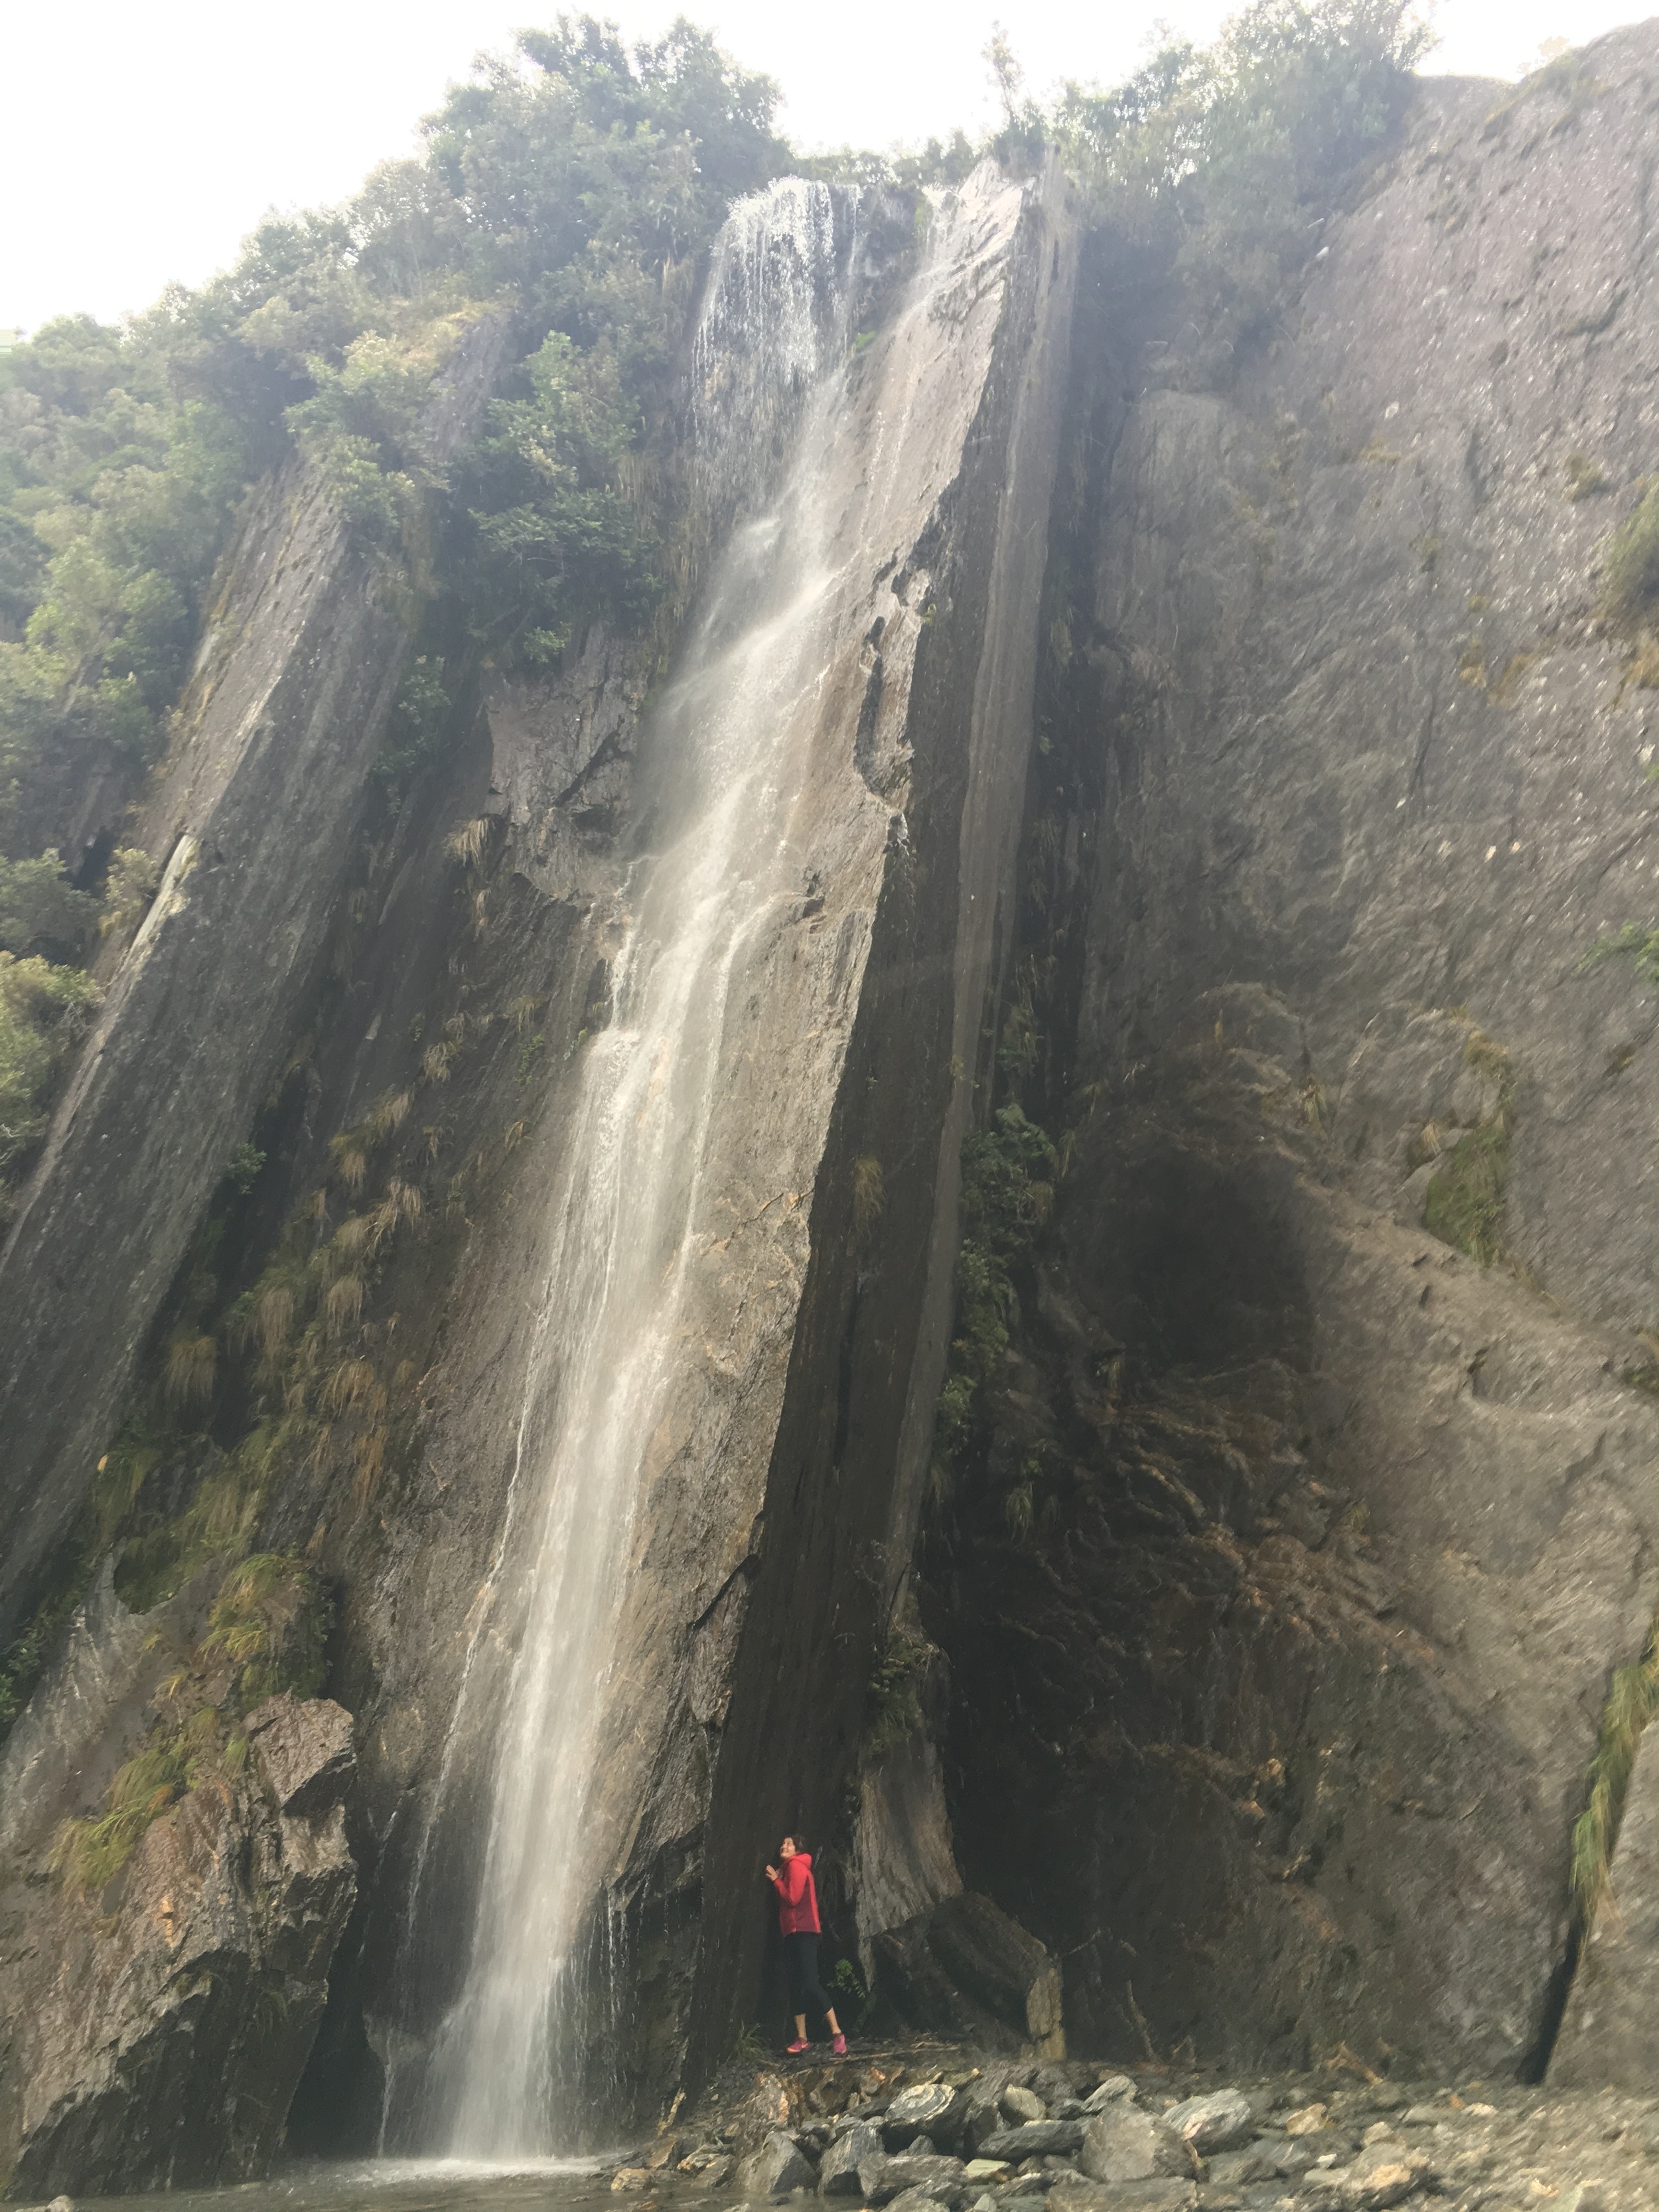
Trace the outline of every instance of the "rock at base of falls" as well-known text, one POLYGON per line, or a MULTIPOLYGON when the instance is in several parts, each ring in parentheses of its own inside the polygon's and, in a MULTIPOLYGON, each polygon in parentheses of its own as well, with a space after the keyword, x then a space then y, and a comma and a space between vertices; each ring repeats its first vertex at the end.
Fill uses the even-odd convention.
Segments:
POLYGON ((260 2174, 280 2144, 289 2106, 324 2008, 329 1967, 356 1891, 341 1799, 350 1776, 350 1717, 329 1700, 270 1699, 249 1721, 250 1759, 240 1778, 203 1782, 146 1831, 125 1869, 98 1898, 63 1891, 25 1915, 14 1893, 0 1902, 0 2005, 11 2024, 0 2052, 0 2169, 13 2194, 110 2193, 151 2187, 221 2185, 260 2174))
POLYGON ((1065 2057, 1060 1967, 1041 1942, 983 1895, 963 1891, 877 1938, 875 1951, 882 1992, 913 2025, 980 2037, 990 2047, 1032 2045, 1045 2058, 1065 2057))
POLYGON ((1079 2163, 1085 2174, 1099 2183, 1121 2184, 1162 2177, 1191 2175, 1192 2157, 1180 2136, 1151 2114, 1125 2101, 1083 2123, 1079 2163))
POLYGON ((1610 1870, 1610 1893, 1604 1898, 1591 1935, 1583 1948, 1549 2070, 1550 2085, 1577 2088, 1611 2087, 1659 2094, 1659 2054, 1655 2048, 1651 2026, 1659 2001, 1659 1740, 1650 1729, 1638 1747, 1610 1870))
POLYGON ((758 2197, 787 2194, 795 2188, 812 2188, 817 2178, 811 2165, 791 2136, 777 2130, 769 2133, 757 2150, 741 2164, 737 2176, 738 2190, 744 2197, 758 2197))

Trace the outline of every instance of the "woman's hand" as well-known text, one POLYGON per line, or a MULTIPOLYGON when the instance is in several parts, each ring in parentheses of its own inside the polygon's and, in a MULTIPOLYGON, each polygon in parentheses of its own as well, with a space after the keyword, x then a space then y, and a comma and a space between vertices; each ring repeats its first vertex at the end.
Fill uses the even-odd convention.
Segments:
POLYGON ((768 1864, 765 1869, 765 1875, 767 1879, 771 1881, 775 1882, 781 1878, 776 1866, 768 1864))

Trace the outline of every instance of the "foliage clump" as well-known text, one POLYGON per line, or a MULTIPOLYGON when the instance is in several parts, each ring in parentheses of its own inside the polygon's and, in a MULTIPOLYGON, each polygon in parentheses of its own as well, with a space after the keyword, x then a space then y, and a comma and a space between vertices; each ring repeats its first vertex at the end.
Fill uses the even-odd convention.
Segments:
POLYGON ((52 963, 38 956, 20 959, 9 951, 0 951, 0 1223, 9 1217, 3 1182, 27 1159, 45 1128, 45 1107, 59 1067, 87 1028, 101 994, 91 978, 78 968, 52 963))
MULTIPOLYGON (((662 40, 626 48, 611 26, 582 16, 520 37, 512 56, 488 62, 426 122, 421 155, 380 168, 346 208, 264 222, 232 270, 195 292, 172 287, 151 311, 120 328, 65 316, 0 357, 0 947, 78 960, 98 919, 100 860, 71 884, 58 860, 77 796, 96 774, 134 783, 167 745, 180 692, 248 487, 295 452, 306 455, 334 505, 429 606, 428 623, 453 648, 418 659, 395 717, 382 779, 412 775, 434 752, 451 702, 483 660, 545 664, 595 617, 647 627, 680 571, 663 550, 675 520, 663 451, 672 367, 698 261, 729 203, 784 167, 769 81, 736 70, 706 34, 680 21, 662 40), (475 451, 442 464, 428 432, 437 382, 481 316, 505 332, 508 368, 475 451)), ((147 855, 124 848, 107 869, 103 933, 128 933, 143 917, 156 879, 147 855)), ((12 1009, 3 1051, 27 1060, 26 1130, 46 1096, 37 1072, 55 1066, 38 999, 30 1014, 12 1009)), ((28 1136, 6 1138, 0 1180, 15 1175, 28 1136)))
POLYGON ((947 1374, 936 1418, 935 1461, 947 1465, 960 1455, 971 1430, 979 1392, 995 1373, 1009 1346, 1009 1322, 1017 1304, 1015 1271, 1026 1258, 1052 1206, 1055 1152, 1048 1135, 1012 1103, 999 1109, 988 1127, 971 1131, 962 1146, 963 1239, 957 1267, 956 1316, 947 1374))
POLYGON ((247 1557, 228 1573, 210 1614, 208 1633, 198 1649, 184 1654, 158 1696, 163 1713, 141 1749, 118 1770, 109 1785, 100 1814, 63 1822, 53 1842, 52 1863, 61 1877, 82 1891, 99 1892, 121 1870, 149 1826, 198 1786, 233 1781, 246 1757, 246 1735, 241 1718, 271 1696, 286 1690, 303 1698, 315 1695, 322 1684, 328 1609, 310 1570, 292 1556, 266 1553, 247 1557))
POLYGON ((1602 1712, 1596 1747, 1589 1770, 1587 1802, 1573 1829, 1571 1878, 1580 1936, 1587 1938, 1608 1887, 1611 1856, 1642 1735, 1659 1709, 1659 1642, 1651 1636, 1641 1660, 1614 1672, 1602 1712))
POLYGON ((1010 126, 1030 137, 1052 134, 1088 189, 1097 219, 1162 260, 1181 288, 1188 309, 1186 375, 1200 382, 1225 375, 1238 351, 1268 332, 1290 285, 1316 249, 1322 222, 1350 179, 1394 134, 1410 96, 1410 71, 1429 46, 1430 34, 1409 0, 1254 0, 1227 23, 1212 47, 1175 40, 1123 86, 1106 93, 1069 85, 1053 112, 1010 107, 1010 126))
POLYGON ((923 1728, 921 1689, 938 1651, 921 1627, 913 1595, 908 1590, 892 1622, 870 1681, 861 1754, 871 1765, 923 1728))
POLYGON ((1633 513, 1613 531, 1605 547, 1602 562, 1602 608, 1607 616, 1619 626, 1635 627, 1651 617, 1659 604, 1659 484, 1649 486, 1633 513))
POLYGON ((1430 1179, 1425 1197, 1424 1224, 1433 1235, 1488 1267, 1502 1250, 1498 1231, 1508 1171, 1513 1117, 1513 1076, 1506 1053, 1477 1031, 1469 1037, 1464 1055, 1469 1066, 1492 1078, 1497 1093, 1494 1104, 1460 1139, 1446 1164, 1430 1179))

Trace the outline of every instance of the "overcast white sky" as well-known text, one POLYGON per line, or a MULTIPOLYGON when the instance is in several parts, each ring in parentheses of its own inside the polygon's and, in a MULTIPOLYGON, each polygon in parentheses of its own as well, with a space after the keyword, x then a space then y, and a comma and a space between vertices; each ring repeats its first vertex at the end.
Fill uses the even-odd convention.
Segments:
MULTIPOLYGON (((54 313, 84 309, 107 319, 147 304, 169 278, 197 283, 226 263, 264 209, 327 204, 346 196, 377 161, 412 150, 414 125, 482 49, 504 47, 515 25, 551 21, 556 0, 283 0, 263 9, 216 0, 9 0, 0 16, 0 326, 31 328, 54 313)), ((1208 39, 1229 9, 1218 0, 623 0, 609 9, 629 37, 657 34, 680 11, 709 26, 744 65, 771 73, 786 94, 782 127, 799 143, 886 145, 983 125, 990 112, 982 49, 999 16, 1036 91, 1066 76, 1113 82, 1135 66, 1157 20, 1208 39)), ((1608 0, 1439 0, 1435 68, 1504 76, 1523 74, 1551 37, 1582 42, 1650 10, 1608 0)))

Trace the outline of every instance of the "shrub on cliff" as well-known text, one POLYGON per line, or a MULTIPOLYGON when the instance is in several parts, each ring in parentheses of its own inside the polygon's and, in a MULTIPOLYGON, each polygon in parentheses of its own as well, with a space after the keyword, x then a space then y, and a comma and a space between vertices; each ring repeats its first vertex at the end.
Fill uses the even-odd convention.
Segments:
POLYGON ((1188 300, 1188 374, 1200 380, 1223 372, 1238 349, 1264 332, 1293 277, 1316 248, 1322 220, 1356 169, 1389 139, 1410 97, 1410 71, 1430 42, 1411 0, 1253 0, 1207 49, 1173 41, 1125 85, 1106 94, 1071 85, 1045 123, 1089 189, 1097 220, 1151 249, 1178 281, 1188 300))

